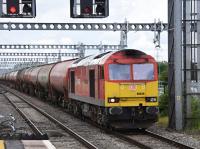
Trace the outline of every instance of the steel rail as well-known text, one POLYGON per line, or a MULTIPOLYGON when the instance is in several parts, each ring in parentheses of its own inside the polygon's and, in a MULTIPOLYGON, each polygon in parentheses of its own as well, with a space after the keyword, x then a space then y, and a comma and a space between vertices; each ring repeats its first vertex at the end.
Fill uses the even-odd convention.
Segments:
MULTIPOLYGON (((196 149, 192 147, 186 145, 173 140, 167 138, 160 135, 147 130, 145 130, 144 134, 149 136, 160 140, 176 147, 183 149, 196 149)), ((132 139, 132 138, 120 133, 112 131, 109 131, 109 133, 110 133, 121 139, 137 146, 144 149, 152 149, 152 146, 151 148, 149 144, 149 146, 144 144, 139 141, 132 139)))
MULTIPOLYGON (((129 143, 137 146, 144 149, 152 149, 152 148, 142 143, 127 136, 123 134, 119 133, 118 132, 106 129, 103 129, 105 132, 113 135, 129 143)), ((185 149, 194 149, 194 148, 183 144, 173 140, 167 138, 160 135, 147 130, 144 132, 147 136, 148 135, 152 137, 160 140, 170 144, 171 145, 178 147, 182 149, 182 148, 185 149)), ((62 123, 57 120, 54 118, 52 118, 56 120, 53 122, 57 123, 57 121, 58 121, 59 125, 61 125, 61 127, 65 129, 66 126, 62 124, 62 123)), ((14 92, 16 91, 9 91, 13 94, 21 99, 23 97, 21 97, 15 93, 14 92)), ((51 118, 53 117, 51 116, 45 112, 41 110, 41 111, 45 113, 44 114, 46 117, 46 113, 51 118)), ((24 101, 28 104, 30 103, 28 101, 24 101)), ((69 133, 71 134, 71 130, 72 132, 71 128, 69 133)), ((98 126, 97 126, 97 127, 101 128, 98 126)), ((32 105, 31 102, 30 104, 32 105)), ((33 106, 35 107, 34 104, 33 106)), ((87 147, 89 148, 88 145, 87 147)))
POLYGON ((19 94, 15 92, 7 89, 7 91, 11 93, 22 100, 30 106, 39 112, 43 115, 45 116, 56 124, 66 132, 71 135, 76 139, 79 141, 85 146, 90 149, 98 149, 97 147, 92 144, 84 138, 65 125, 61 122, 55 118, 39 108, 34 105, 26 100, 25 98, 18 95, 19 94))
POLYGON ((170 139, 162 136, 153 132, 146 130, 145 133, 146 134, 150 136, 161 140, 165 142, 173 145, 182 149, 195 149, 195 148, 188 146, 184 144, 178 142, 170 139))
MULTIPOLYGON (((113 135, 129 143, 137 146, 144 149, 152 149, 152 148, 142 143, 127 136, 123 134, 119 133, 118 132, 106 129, 103 129, 105 132, 113 135)), ((154 138, 158 139, 167 143, 174 146, 185 149, 194 149, 194 148, 178 142, 162 136, 160 135, 147 130, 143 133, 154 138)), ((47 117, 59 125, 62 129, 66 129, 66 126, 64 125, 60 122, 42 110, 37 107, 36 107, 31 103, 27 101, 22 97, 21 97, 14 91, 9 90, 9 92, 10 92, 21 99, 35 109, 40 112, 47 117)), ((72 135, 76 138, 77 137, 73 135, 74 132, 69 128, 68 127, 66 131, 72 135)), ((81 139, 80 142, 84 143, 81 139)), ((90 148, 90 145, 86 147, 90 148)), ((77 133, 75 134, 79 136, 77 133)), ((85 140, 84 137, 83 140, 85 140)), ((80 137, 82 138, 81 135, 80 137)), ((98 125, 97 127, 99 127, 98 125)))
POLYGON ((11 104, 20 114, 25 120, 27 123, 31 128, 36 136, 44 136, 44 133, 41 132, 37 127, 38 126, 35 126, 33 122, 28 118, 24 112, 17 107, 15 103, 11 100, 10 99, 4 92, 3 95, 11 104))
MULTIPOLYGON (((93 146, 91 143, 87 144, 89 142, 87 141, 79 135, 72 130, 64 125, 60 122, 47 113, 37 107, 31 103, 27 101, 22 97, 18 95, 19 94, 14 91, 9 90, 9 92, 23 100, 25 102, 32 107, 43 114, 43 115, 47 117, 57 124, 63 129, 65 130, 66 128, 67 133, 70 133, 72 135, 87 147, 91 149, 97 149, 97 147, 93 146), (76 135, 78 135, 78 137, 81 137, 81 140, 78 139, 76 135), (85 145, 85 141, 87 142, 85 145), (75 137, 74 134, 74 132, 75 133, 75 137)), ((146 144, 143 144, 138 141, 132 139, 126 136, 116 132, 108 130, 109 129, 104 129, 104 131, 115 136, 120 139, 125 141, 131 144, 140 147, 138 148, 147 149, 153 149, 151 148, 150 147, 145 145, 146 144)))
POLYGON ((127 137, 127 136, 117 132, 112 131, 111 134, 112 134, 117 137, 131 144, 138 146, 139 148, 146 149, 152 149, 152 148, 140 142, 129 137, 127 137))

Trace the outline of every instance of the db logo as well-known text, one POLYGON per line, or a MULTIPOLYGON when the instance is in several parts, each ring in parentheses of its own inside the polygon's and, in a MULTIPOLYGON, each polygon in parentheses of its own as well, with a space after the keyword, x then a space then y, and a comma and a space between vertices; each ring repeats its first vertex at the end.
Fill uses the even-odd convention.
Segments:
POLYGON ((136 85, 130 85, 129 88, 130 90, 135 91, 136 89, 136 85))

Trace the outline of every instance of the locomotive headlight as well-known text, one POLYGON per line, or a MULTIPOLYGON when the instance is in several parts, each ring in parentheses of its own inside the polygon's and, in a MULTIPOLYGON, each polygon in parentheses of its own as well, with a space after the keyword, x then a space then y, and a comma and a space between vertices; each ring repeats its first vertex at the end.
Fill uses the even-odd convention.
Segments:
POLYGON ((155 97, 147 97, 146 100, 146 102, 157 102, 157 98, 155 97))
POLYGON ((120 99, 115 97, 113 98, 108 98, 108 102, 111 103, 119 103, 119 101, 120 99))
POLYGON ((111 101, 110 102, 114 103, 115 101, 115 99, 113 98, 109 100, 111 101))

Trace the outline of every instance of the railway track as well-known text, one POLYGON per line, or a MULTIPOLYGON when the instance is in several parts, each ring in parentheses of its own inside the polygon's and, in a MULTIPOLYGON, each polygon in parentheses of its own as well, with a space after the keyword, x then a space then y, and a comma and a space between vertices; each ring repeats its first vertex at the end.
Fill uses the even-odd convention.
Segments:
MULTIPOLYGON (((40 113, 47 118, 52 122, 58 126, 67 133, 74 137, 77 140, 81 143, 87 148, 92 149, 97 149, 97 147, 78 134, 74 131, 72 130, 61 122, 54 117, 50 115, 41 109, 37 107, 31 103, 26 100, 25 98, 20 96, 13 91, 7 88, 3 87, 5 90, 13 95, 28 105, 30 106, 27 108, 32 108, 40 113)), ((16 102, 10 98, 12 98, 12 96, 9 96, 4 93, 3 93, 6 99, 10 100, 9 101, 16 109, 29 125, 32 129, 35 134, 40 136, 44 136, 45 134, 40 131, 39 129, 28 117, 20 108, 19 104, 19 102, 21 106, 23 103, 18 101, 16 102)))
MULTIPOLYGON (((146 131, 142 133, 141 132, 136 134, 137 133, 132 133, 126 134, 113 131, 107 130, 105 130, 106 133, 116 137, 132 145, 131 147, 135 146, 135 147, 147 149, 158 148, 185 148, 192 149, 192 147, 187 146, 183 144, 177 142, 173 140, 168 139, 153 133, 149 131, 146 131)), ((80 133, 83 133, 87 132, 87 128, 86 127, 84 131, 84 125, 82 132, 80 132, 79 127, 81 126, 75 124, 74 126, 75 130, 77 127, 77 131, 80 133)), ((17 95, 18 96, 20 95, 21 97, 20 93, 14 90, 10 90, 12 93, 17 95)), ((26 98, 26 96, 29 97, 26 95, 22 94, 24 95, 20 98, 26 98)), ((53 115, 51 112, 50 115, 53 115)), ((47 111, 48 113, 51 111, 47 111)), ((30 100, 32 98, 31 96, 30 100)), ((30 104, 32 105, 31 102, 30 104)), ((45 113, 47 114, 46 111, 45 113)), ((101 148, 100 146, 99 148, 101 148)))
POLYGON ((32 130, 34 134, 34 137, 33 135, 29 137, 32 137, 32 139, 40 139, 47 140, 48 138, 47 134, 43 133, 40 130, 34 123, 31 119, 29 119, 27 115, 19 108, 18 107, 15 103, 15 102, 12 101, 9 97, 9 96, 4 93, 2 93, 3 95, 12 105, 19 113, 30 127, 32 130))
POLYGON ((118 137, 130 143, 134 144, 143 149, 147 149, 162 148, 162 149, 164 148, 168 149, 168 148, 172 149, 172 148, 189 149, 195 149, 193 148, 178 142, 164 137, 154 133, 147 130, 146 131, 137 133, 134 132, 134 133, 125 134, 116 132, 110 132, 112 133, 117 137, 118 137))
POLYGON ((144 132, 149 136, 156 138, 168 143, 173 145, 182 149, 195 149, 193 148, 178 142, 174 140, 169 139, 160 135, 147 130, 144 132))

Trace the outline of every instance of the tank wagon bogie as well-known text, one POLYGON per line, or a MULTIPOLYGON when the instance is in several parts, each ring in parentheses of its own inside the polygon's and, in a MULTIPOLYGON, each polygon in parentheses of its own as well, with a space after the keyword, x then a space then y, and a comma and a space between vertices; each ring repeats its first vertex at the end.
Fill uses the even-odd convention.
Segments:
POLYGON ((84 117, 88 117, 94 121, 101 125, 119 128, 146 128, 158 120, 158 86, 157 63, 152 57, 140 51, 134 50, 121 50, 116 52, 108 52, 97 55, 93 55, 78 59, 74 59, 56 63, 20 70, 15 77, 6 77, 12 75, 7 73, 5 78, 13 78, 11 83, 20 86, 19 89, 33 95, 33 90, 35 95, 43 99, 47 99, 53 102, 56 102, 75 114, 84 117))

